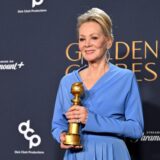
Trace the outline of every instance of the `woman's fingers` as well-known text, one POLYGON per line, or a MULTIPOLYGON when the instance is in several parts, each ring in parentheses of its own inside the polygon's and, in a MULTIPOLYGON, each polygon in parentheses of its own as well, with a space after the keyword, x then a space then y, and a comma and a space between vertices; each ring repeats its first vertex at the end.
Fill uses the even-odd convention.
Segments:
POLYGON ((62 149, 66 149, 73 148, 73 145, 66 145, 64 144, 65 140, 66 133, 64 132, 62 132, 60 136, 60 142, 61 140, 60 146, 62 149))
POLYGON ((84 148, 80 145, 81 146, 68 145, 64 145, 62 142, 60 145, 61 149, 72 149, 70 148, 75 149, 79 149, 84 148))
POLYGON ((80 123, 85 124, 87 119, 88 113, 88 111, 85 107, 81 106, 74 106, 70 107, 70 108, 66 113, 66 118, 67 118, 69 123, 79 123, 82 122, 80 123))
POLYGON ((74 105, 70 107, 68 111, 71 112, 69 111, 79 110, 81 106, 78 105, 74 105))
POLYGON ((66 141, 65 140, 66 133, 64 132, 62 132, 60 136, 60 141, 62 142, 66 141))
POLYGON ((69 149, 75 147, 72 145, 66 145, 61 142, 60 146, 62 150, 63 149, 69 149))
POLYGON ((72 147, 74 149, 82 149, 84 147, 81 145, 77 145, 72 147))
POLYGON ((68 149, 72 148, 75 149, 73 148, 78 149, 82 148, 81 144, 80 146, 69 145, 66 145, 64 144, 65 140, 66 133, 64 132, 62 132, 60 136, 60 142, 61 140, 60 147, 62 149, 68 149))

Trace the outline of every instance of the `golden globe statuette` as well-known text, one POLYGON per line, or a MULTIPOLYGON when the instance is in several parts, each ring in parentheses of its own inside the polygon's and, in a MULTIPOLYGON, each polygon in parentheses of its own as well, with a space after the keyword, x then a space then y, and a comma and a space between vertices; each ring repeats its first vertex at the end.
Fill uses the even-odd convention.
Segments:
MULTIPOLYGON (((68 145, 72 145, 77 146, 81 145, 80 142, 79 127, 79 123, 73 122, 75 123, 69 123, 68 130, 67 134, 66 135, 64 144, 68 145)), ((73 84, 72 83, 71 92, 74 96, 75 97, 71 100, 73 103, 73 105, 80 105, 81 103, 80 97, 83 93, 84 91, 83 84, 81 82, 77 82, 73 84)))

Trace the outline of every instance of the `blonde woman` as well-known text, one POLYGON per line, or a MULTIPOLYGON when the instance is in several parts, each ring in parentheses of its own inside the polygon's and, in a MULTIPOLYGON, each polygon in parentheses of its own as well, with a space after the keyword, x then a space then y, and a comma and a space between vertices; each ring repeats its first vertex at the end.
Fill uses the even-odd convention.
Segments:
POLYGON ((52 133, 54 138, 59 142, 62 149, 66 149, 64 160, 130 160, 130 156, 123 138, 127 137, 134 139, 139 139, 143 134, 143 117, 141 101, 135 76, 132 71, 126 69, 122 69, 109 62, 109 50, 112 46, 113 41, 112 26, 112 22, 107 13, 100 9, 96 8, 93 8, 78 17, 77 27, 78 37, 79 49, 83 57, 88 64, 63 77, 60 84, 57 96, 52 124, 52 133), (64 143, 68 125, 68 122, 79 122, 81 126, 81 136, 83 148, 80 146, 65 145, 64 143), (76 82, 82 82, 84 87, 84 97, 82 100, 82 106, 76 105, 70 106, 72 105, 71 100, 74 96, 70 93, 71 85, 76 82))

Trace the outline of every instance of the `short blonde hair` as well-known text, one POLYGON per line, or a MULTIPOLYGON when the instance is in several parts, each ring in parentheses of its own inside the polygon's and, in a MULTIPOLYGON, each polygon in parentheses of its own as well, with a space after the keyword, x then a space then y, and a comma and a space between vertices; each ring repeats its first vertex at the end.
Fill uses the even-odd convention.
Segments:
POLYGON ((81 15, 77 18, 77 34, 79 31, 80 26, 84 23, 93 21, 98 23, 101 27, 104 33, 104 35, 113 39, 112 26, 112 21, 108 14, 102 10, 98 8, 93 8, 89 10, 88 11, 81 15))

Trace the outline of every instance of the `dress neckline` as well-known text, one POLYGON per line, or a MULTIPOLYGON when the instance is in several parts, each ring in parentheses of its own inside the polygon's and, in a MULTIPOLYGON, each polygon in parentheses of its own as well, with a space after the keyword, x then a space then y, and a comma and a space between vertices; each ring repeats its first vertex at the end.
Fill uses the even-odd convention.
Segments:
POLYGON ((77 70, 76 71, 75 73, 79 81, 83 83, 83 88, 84 86, 85 91, 90 92, 94 91, 94 90, 101 82, 101 80, 102 82, 104 78, 111 72, 113 65, 113 64, 109 62, 108 67, 109 65, 109 69, 98 79, 90 89, 87 88, 84 83, 79 73, 79 72, 88 67, 88 65, 83 66, 77 70))

